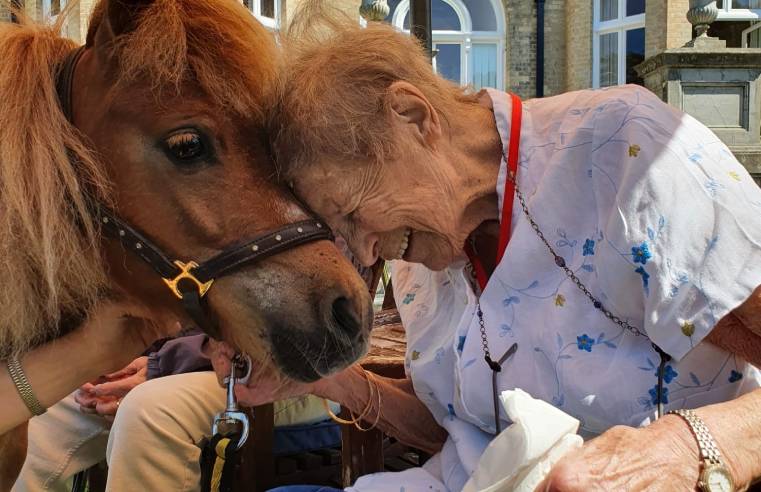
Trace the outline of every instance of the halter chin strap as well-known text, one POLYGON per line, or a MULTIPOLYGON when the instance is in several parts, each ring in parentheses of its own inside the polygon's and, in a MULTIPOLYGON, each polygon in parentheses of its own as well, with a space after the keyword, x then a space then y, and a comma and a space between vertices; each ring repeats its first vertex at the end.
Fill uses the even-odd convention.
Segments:
MULTIPOLYGON (((120 218, 97 200, 92 199, 91 204, 104 235, 115 240, 150 266, 163 280, 169 289, 181 302, 187 313, 199 327, 213 338, 220 338, 219 327, 209 317, 204 297, 215 280, 242 267, 303 244, 319 240, 333 240, 333 235, 328 227, 314 218, 289 224, 277 230, 225 250, 203 262, 172 260, 143 233, 120 218)), ((61 108, 67 119, 73 123, 72 91, 74 70, 85 49, 83 45, 71 52, 61 64, 56 85, 61 108)))

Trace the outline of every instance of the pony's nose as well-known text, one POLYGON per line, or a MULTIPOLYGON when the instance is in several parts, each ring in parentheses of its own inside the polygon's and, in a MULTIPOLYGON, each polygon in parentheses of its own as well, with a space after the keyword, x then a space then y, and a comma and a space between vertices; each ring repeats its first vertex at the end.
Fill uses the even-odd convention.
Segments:
POLYGON ((350 338, 355 338, 360 332, 362 328, 361 316, 357 311, 353 303, 347 297, 341 296, 333 300, 331 313, 333 320, 333 325, 335 330, 346 335, 350 338))

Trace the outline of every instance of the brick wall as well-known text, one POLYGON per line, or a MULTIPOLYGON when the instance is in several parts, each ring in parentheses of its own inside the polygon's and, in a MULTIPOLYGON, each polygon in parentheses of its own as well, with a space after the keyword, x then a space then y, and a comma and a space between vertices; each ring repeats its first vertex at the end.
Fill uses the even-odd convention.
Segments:
POLYGON ((565 91, 566 83, 566 76, 567 52, 564 48, 566 41, 566 21, 565 16, 566 0, 546 0, 545 7, 545 32, 544 92, 545 96, 557 95, 565 91))
POLYGON ((565 27, 565 51, 566 55, 565 74, 565 85, 564 90, 570 91, 588 88, 592 86, 592 32, 593 0, 567 0, 564 13, 565 27))
POLYGON ((506 88, 523 98, 535 97, 536 72, 535 67, 536 39, 536 19, 535 2, 530 0, 502 0, 504 5, 507 19, 506 30, 507 47, 506 52, 506 68, 505 72, 506 88))

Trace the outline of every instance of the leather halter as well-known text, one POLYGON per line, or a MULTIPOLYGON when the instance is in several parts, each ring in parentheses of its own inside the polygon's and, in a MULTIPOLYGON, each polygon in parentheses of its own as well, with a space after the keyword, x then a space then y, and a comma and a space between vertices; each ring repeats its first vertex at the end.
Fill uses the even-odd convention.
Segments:
MULTIPOLYGON (((115 240, 146 263, 159 275, 170 290, 180 301, 188 314, 198 326, 213 338, 219 338, 219 329, 207 315, 207 309, 203 298, 215 280, 242 267, 303 244, 319 240, 334 240, 330 228, 314 218, 289 224, 277 230, 229 248, 199 264, 194 261, 170 260, 168 256, 143 233, 120 218, 97 200, 91 198, 91 207, 104 235, 115 240)), ((86 47, 82 46, 70 52, 60 66, 56 82, 58 97, 64 115, 73 125, 72 91, 74 70, 86 47)))

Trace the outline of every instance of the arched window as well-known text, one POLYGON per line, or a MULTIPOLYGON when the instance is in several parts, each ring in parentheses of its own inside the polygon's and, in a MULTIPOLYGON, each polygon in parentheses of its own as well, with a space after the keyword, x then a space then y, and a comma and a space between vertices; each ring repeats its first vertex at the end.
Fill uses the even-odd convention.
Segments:
MULTIPOLYGON (((462 85, 471 85, 476 89, 487 87, 504 88, 504 57, 505 45, 504 12, 500 0, 431 0, 432 40, 433 48, 436 54, 433 61, 435 70, 444 77, 462 85)), ((388 0, 391 12, 387 20, 398 29, 409 32, 410 25, 409 0, 388 0)))

